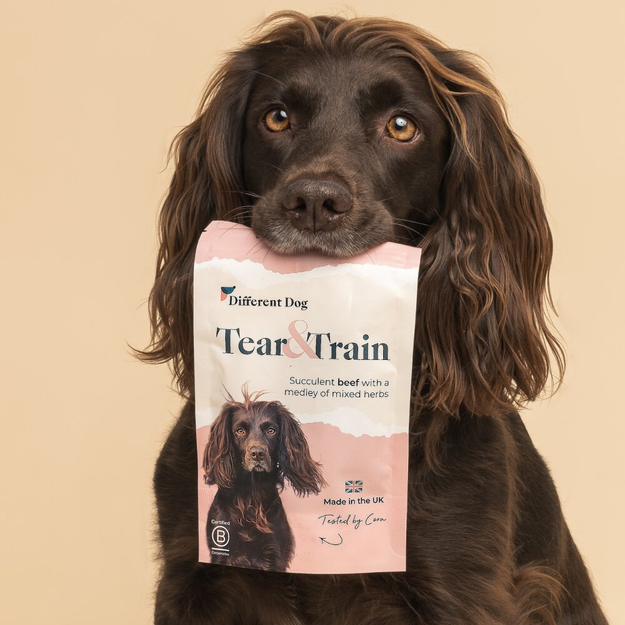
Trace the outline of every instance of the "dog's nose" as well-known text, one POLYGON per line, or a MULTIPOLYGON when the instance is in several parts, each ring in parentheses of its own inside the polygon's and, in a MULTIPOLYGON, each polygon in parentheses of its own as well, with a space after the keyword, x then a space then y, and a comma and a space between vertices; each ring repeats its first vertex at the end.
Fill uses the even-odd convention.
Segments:
POLYGON ((258 461, 263 461, 265 456, 265 452, 260 448, 253 448, 250 450, 250 454, 253 460, 258 461))
POLYGON ((301 178, 295 180, 286 186, 282 202, 294 227, 300 230, 311 230, 315 232, 321 230, 330 230, 339 225, 340 221, 352 208, 352 195, 347 186, 340 182, 332 180, 322 179, 301 178))

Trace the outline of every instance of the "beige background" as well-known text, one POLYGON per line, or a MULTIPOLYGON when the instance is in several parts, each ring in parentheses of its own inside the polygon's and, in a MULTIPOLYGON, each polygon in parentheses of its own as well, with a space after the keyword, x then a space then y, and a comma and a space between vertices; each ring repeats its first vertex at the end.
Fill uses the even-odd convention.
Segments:
MULTIPOLYGON (((0 622, 10 624, 149 624, 154 580, 153 507, 150 483, 154 459, 178 408, 166 368, 138 364, 127 353, 125 341, 142 346, 148 338, 146 299, 154 269, 156 211, 172 172, 164 170, 166 149, 177 130, 190 121, 203 86, 223 51, 274 8, 296 8, 310 13, 331 8, 319 2, 141 2, 137 0, 35 2, 4 0, 1 7, 0 76, 0 235, 2 307, 1 411, 0 622)), ((556 397, 524 414, 534 439, 551 466, 573 534, 592 571, 611 623, 625 623, 623 556, 623 385, 622 278, 623 200, 617 178, 623 166, 623 3, 592 2, 410 1, 354 4, 359 14, 382 14, 419 24, 453 46, 474 51, 486 58, 510 106, 511 118, 542 178, 556 243, 552 282, 570 362, 565 385, 556 397)))

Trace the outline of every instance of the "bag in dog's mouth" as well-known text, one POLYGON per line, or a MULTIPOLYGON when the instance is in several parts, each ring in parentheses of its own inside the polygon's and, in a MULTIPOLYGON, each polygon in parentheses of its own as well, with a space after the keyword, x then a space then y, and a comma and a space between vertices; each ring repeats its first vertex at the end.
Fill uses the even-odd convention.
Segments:
POLYGON ((196 252, 194 282, 195 395, 198 461, 199 525, 199 561, 296 573, 353 573, 405 571, 409 417, 419 249, 389 242, 350 259, 334 259, 318 255, 284 256, 271 251, 246 226, 220 221, 212 222, 201 236, 196 252))

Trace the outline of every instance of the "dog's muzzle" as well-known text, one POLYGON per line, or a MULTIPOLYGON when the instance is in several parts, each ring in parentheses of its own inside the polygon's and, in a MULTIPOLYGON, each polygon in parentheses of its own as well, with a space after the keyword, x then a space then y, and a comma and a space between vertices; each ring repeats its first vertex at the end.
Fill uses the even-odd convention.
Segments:
POLYGON ((260 446, 251 446, 246 451, 244 462, 245 469, 250 472, 269 472, 271 469, 271 465, 270 456, 267 449, 260 446))

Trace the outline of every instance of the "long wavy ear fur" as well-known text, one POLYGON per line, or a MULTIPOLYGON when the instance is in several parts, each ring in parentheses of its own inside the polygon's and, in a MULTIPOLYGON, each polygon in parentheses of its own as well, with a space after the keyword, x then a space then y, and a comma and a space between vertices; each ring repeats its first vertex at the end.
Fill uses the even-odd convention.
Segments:
POLYGON ((550 379, 552 353, 559 373, 564 371, 564 356, 560 345, 550 329, 547 311, 552 304, 547 280, 552 254, 552 239, 543 206, 538 178, 507 121, 502 96, 466 53, 439 49, 437 58, 424 67, 434 92, 453 129, 454 139, 442 186, 443 212, 423 241, 424 254, 419 292, 416 343, 421 356, 416 399, 417 406, 458 416, 464 412, 495 416, 538 396, 550 379))
POLYGON ((241 208, 247 203, 241 169, 241 149, 246 106, 254 75, 254 56, 251 48, 233 52, 207 85, 194 121, 180 131, 173 141, 168 158, 175 154, 175 169, 167 195, 161 210, 159 223, 160 239, 155 280, 149 299, 151 327, 151 342, 146 350, 135 350, 135 354, 144 361, 158 363, 171 361, 174 375, 180 392, 187 396, 193 395, 193 356, 192 277, 195 248, 202 232, 213 218, 243 221, 241 208))
POLYGON ((233 405, 228 403, 223 406, 221 411, 211 428, 210 436, 204 452, 203 461, 203 467, 206 484, 216 484, 221 488, 232 488, 236 480, 236 455, 230 430, 233 405))
POLYGON ((281 438, 280 443, 278 460, 280 474, 289 481, 298 496, 317 494, 327 484, 322 476, 320 464, 313 460, 310 453, 309 447, 303 432, 298 422, 283 404, 279 402, 273 402, 269 405, 280 417, 281 424, 280 433, 281 438))

